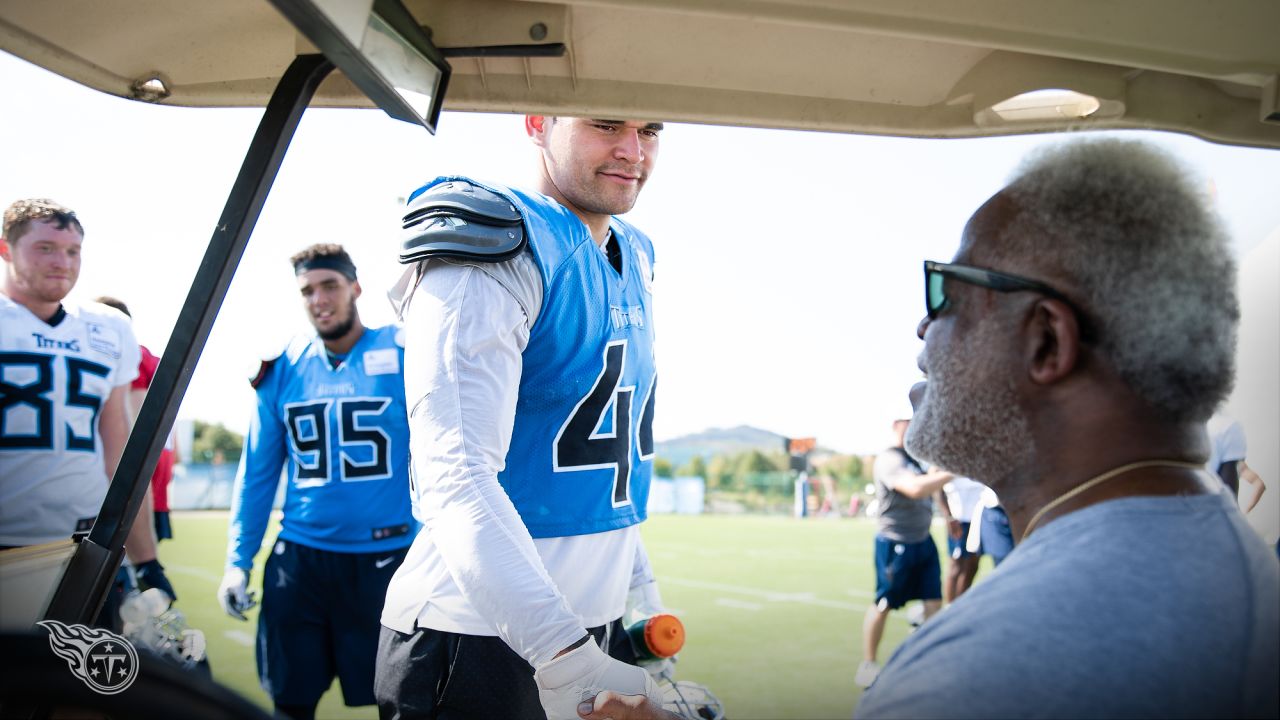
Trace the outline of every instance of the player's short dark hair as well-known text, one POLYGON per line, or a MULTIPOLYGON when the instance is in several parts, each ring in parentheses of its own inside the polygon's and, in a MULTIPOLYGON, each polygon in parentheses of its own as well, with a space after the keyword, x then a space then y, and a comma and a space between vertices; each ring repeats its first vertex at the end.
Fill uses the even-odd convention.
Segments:
POLYGON ((308 270, 320 268, 331 269, 341 273, 351 280, 356 280, 356 266, 349 255, 342 245, 334 243, 316 243, 293 255, 290 261, 297 275, 308 270))
POLYGON ((110 296, 101 296, 95 299, 95 302, 111 307, 123 313, 127 316, 131 318, 131 313, 125 303, 120 299, 110 296))
POLYGON ((15 201, 5 211, 3 217, 3 237, 10 243, 14 243, 27 232, 32 222, 46 222, 54 224, 57 230, 64 230, 71 226, 83 239, 84 228, 73 210, 46 198, 34 198, 15 201))

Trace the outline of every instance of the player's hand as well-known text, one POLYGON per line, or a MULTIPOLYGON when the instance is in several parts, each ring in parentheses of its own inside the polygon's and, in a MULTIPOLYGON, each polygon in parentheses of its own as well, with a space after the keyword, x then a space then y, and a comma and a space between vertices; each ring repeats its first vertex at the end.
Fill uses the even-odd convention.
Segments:
POLYGON ((171 601, 177 601, 176 593, 164 572, 164 568, 156 558, 138 565, 134 569, 135 575, 142 590, 155 588, 160 590, 168 595, 171 601))
POLYGON ((577 720, 579 704, 596 696, 605 689, 625 694, 645 696, 660 708, 663 702, 662 695, 652 677, 642 668, 624 663, 608 656, 595 642, 589 640, 582 645, 540 666, 535 672, 535 680, 538 687, 539 698, 549 720, 577 720))
POLYGON ((683 720, 680 716, 665 710, 660 705, 641 695, 624 695, 609 691, 604 691, 595 696, 594 700, 585 700, 578 706, 578 716, 586 720, 683 720))
POLYGON ((218 591, 218 599, 221 606, 229 616, 244 621, 248 619, 243 613, 257 604, 253 593, 247 591, 248 577, 248 572, 240 568, 232 567, 227 570, 218 591))
POLYGON ((963 528, 960 520, 956 518, 952 517, 948 519, 948 529, 951 537, 957 540, 961 539, 963 532, 963 528))

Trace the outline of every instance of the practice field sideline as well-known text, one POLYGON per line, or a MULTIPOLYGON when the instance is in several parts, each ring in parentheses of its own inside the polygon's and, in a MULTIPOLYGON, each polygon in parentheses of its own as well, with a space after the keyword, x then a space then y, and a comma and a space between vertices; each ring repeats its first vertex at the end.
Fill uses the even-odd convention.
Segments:
MULTIPOLYGON (((677 666, 677 677, 704 683, 724 701, 730 719, 849 718, 861 692, 852 681, 860 656, 862 616, 873 595, 872 543, 875 523, 865 519, 796 519, 780 517, 711 515, 697 516, 659 515, 643 524, 643 533, 667 606, 685 622, 688 640, 677 666)), ((175 540, 161 543, 161 559, 180 597, 177 607, 185 613, 190 625, 205 632, 215 678, 268 709, 271 703, 257 684, 253 650, 257 610, 251 611, 248 624, 227 617, 214 600, 225 558, 227 512, 174 512, 175 540)), ((326 695, 317 712, 320 718, 377 718, 376 707, 346 708, 336 684, 326 695)), ((883 662, 910 631, 902 612, 892 614, 881 648, 883 662)), ((256 560, 250 587, 259 590, 265 548, 256 560)), ((946 558, 942 527, 935 526, 934 533, 946 558)), ((273 539, 277 530, 274 520, 267 537, 273 539)))

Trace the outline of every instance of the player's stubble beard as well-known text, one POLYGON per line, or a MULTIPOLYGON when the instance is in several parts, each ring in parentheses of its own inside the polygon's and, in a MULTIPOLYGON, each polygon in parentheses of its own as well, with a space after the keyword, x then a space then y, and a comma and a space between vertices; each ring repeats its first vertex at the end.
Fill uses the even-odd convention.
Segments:
MULTIPOLYGON (((948 471, 989 484, 1006 485, 1003 481, 1018 470, 1030 467, 1033 446, 1029 423, 1019 404, 1012 379, 1012 368, 981 356, 980 348, 998 346, 989 331, 975 333, 964 350, 945 351, 926 357, 924 364, 928 372, 927 388, 905 436, 906 450, 915 458, 948 471)), ((996 324, 989 318, 980 327, 994 329, 996 324)))
POLYGON ((585 184, 581 207, 588 212, 610 215, 619 215, 627 213, 633 208, 648 177, 641 168, 628 165, 597 167, 592 178, 599 186, 593 187, 589 184, 585 184), (612 195, 606 191, 608 181, 599 179, 599 175, 608 171, 621 172, 625 174, 632 173, 639 175, 634 193, 623 193, 619 196, 612 195))
MULTIPOLYGON (((643 167, 627 163, 611 164, 591 168, 585 177, 579 177, 570 169, 573 159, 562 165, 557 157, 549 156, 548 177, 563 197, 579 210, 589 214, 602 215, 620 215, 629 212, 635 204, 648 176, 643 167), (610 181, 602 179, 599 175, 610 171, 639 175, 634 193, 610 192, 610 181)), ((615 192, 623 189, 614 187, 615 192)))
POLYGON ((353 328, 357 311, 354 297, 349 303, 347 316, 344 321, 327 331, 316 330, 321 340, 331 341, 340 339, 347 335, 353 328))
POLYGON ((17 295, 39 302, 50 303, 60 303, 68 296, 78 282, 79 267, 70 268, 64 274, 65 278, 51 279, 47 276, 50 272, 43 268, 16 266, 16 262, 11 262, 6 270, 10 275, 6 276, 0 289, 12 284, 17 295))

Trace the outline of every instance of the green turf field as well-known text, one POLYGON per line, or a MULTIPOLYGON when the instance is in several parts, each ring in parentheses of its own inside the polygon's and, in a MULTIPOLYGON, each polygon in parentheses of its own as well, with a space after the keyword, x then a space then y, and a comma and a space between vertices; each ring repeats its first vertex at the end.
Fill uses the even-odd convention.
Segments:
MULTIPOLYGON (((796 519, 781 517, 712 515, 700 516, 661 515, 643 524, 643 534, 667 604, 685 622, 688 640, 678 659, 677 677, 704 683, 723 700, 729 718, 849 718, 860 694, 852 680, 860 657, 861 620, 875 588, 871 549, 875 525, 867 519, 796 519)), ((256 609, 246 624, 225 616, 215 600, 225 555, 226 512, 174 513, 175 540, 162 543, 160 556, 180 597, 179 608, 187 615, 189 624, 205 632, 215 678, 267 708, 271 704, 257 684, 253 650, 256 609)), ((376 708, 345 708, 336 683, 320 704, 320 718, 376 718, 376 708)), ((900 612, 891 617, 880 651, 883 662, 910 630, 900 612)), ((252 584, 259 585, 265 552, 257 558, 252 584)), ((935 528, 935 539, 943 538, 941 528, 935 528)))

